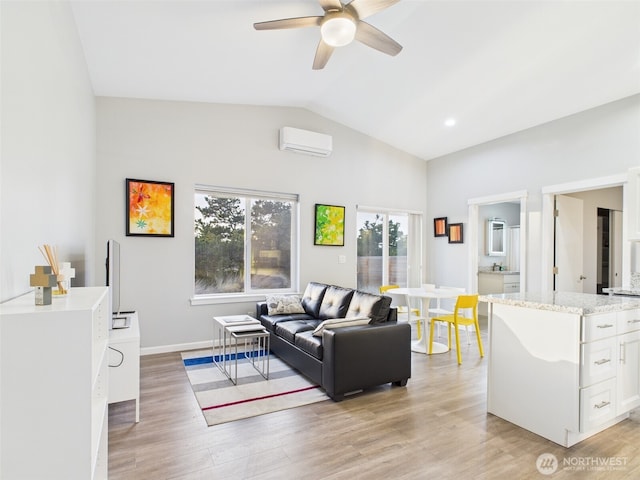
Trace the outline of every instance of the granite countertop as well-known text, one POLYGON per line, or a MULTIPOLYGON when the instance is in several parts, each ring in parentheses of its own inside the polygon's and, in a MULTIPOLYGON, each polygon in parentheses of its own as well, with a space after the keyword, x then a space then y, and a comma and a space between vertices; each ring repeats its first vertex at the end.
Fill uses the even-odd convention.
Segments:
POLYGON ((487 270, 489 271, 482 270, 477 272, 479 273, 477 274, 486 274, 507 275, 514 275, 518 274, 519 276, 520 272, 518 271, 511 271, 507 270, 497 271, 487 270))
POLYGON ((521 307, 577 314, 581 315, 612 312, 640 308, 640 298, 565 292, 529 292, 521 293, 479 295, 479 300, 491 303, 496 303, 521 307))
POLYGON ((636 296, 640 296, 640 289, 631 287, 614 287, 610 288, 603 288, 603 292, 608 293, 611 295, 623 295, 636 296))

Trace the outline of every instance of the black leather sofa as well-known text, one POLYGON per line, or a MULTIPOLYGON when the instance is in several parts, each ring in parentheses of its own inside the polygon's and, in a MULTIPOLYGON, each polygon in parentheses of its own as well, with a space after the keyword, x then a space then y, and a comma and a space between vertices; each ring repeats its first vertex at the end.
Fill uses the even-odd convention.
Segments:
POLYGON ((404 387, 411 375, 410 326, 405 323, 397 323, 397 309, 390 307, 391 298, 340 287, 312 282, 307 286, 300 303, 305 313, 269 314, 268 302, 258 302, 257 307, 257 317, 270 333, 270 345, 273 353, 323 388, 334 401, 343 400, 345 394, 388 383, 404 387), (314 335, 314 331, 325 319, 369 317, 368 323, 361 325, 326 328, 314 335))

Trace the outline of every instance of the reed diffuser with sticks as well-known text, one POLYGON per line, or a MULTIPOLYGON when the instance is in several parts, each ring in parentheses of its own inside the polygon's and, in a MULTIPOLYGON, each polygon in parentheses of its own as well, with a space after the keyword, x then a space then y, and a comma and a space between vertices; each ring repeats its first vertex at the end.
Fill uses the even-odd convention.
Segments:
POLYGON ((64 284, 64 278, 62 274, 61 276, 57 252, 57 247, 52 247, 46 244, 42 246, 39 246, 38 248, 50 266, 53 274, 56 275, 58 289, 53 291, 53 295, 66 295, 68 292, 64 284))

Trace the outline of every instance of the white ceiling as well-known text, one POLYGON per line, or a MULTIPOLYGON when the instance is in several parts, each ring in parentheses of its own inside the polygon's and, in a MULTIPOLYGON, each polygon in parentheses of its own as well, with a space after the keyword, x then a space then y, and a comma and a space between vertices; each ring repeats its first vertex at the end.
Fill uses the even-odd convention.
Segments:
POLYGON ((95 95, 227 103, 303 107, 424 159, 430 159, 640 92, 640 1, 574 1, 405 0, 366 19, 404 46, 400 54, 392 58, 356 42, 336 50, 324 70, 312 71, 311 66, 320 34, 318 27, 272 31, 255 31, 253 22, 323 14, 317 0, 205 0, 199 1, 83 0, 71 2, 95 95), (443 126, 449 116, 458 120, 454 127, 443 126))

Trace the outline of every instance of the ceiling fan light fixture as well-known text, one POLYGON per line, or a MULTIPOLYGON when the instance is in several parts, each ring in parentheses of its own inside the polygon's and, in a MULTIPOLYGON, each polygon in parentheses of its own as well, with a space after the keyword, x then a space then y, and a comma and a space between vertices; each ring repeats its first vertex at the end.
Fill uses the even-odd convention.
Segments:
POLYGON ((324 42, 333 47, 339 47, 344 46, 350 43, 354 40, 356 32, 356 24, 351 16, 344 14, 338 14, 330 16, 321 24, 321 35, 324 42))

